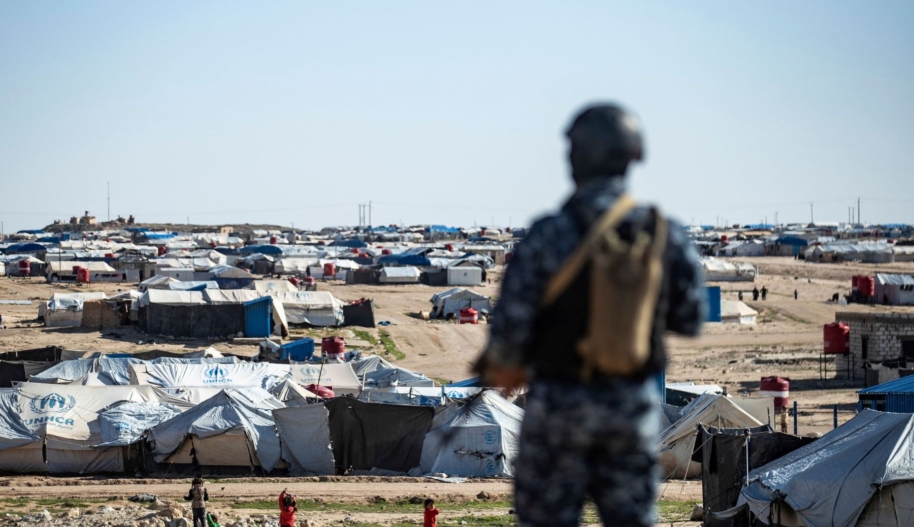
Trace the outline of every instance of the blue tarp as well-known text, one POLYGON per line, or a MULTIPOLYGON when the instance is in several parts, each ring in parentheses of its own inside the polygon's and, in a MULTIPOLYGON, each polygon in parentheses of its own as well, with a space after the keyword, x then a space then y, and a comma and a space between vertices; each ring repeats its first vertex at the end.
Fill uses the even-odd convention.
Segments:
POLYGON ((368 246, 365 242, 355 239, 348 239, 346 240, 341 240, 335 241, 329 245, 332 246, 343 247, 356 248, 364 248, 368 246))
POLYGON ((481 377, 475 377, 447 385, 446 388, 461 387, 483 387, 481 381, 481 377))
POLYGON ((25 229, 27 230, 21 230, 17 231, 17 234, 32 234, 37 235, 44 234, 44 230, 38 229, 31 230, 25 229))
POLYGON ((379 264, 388 264, 408 266, 424 266, 426 267, 431 266, 431 262, 425 255, 407 254, 397 254, 395 255, 390 255, 382 256, 379 260, 379 264))
POLYGON ((6 248, 4 252, 7 254, 22 254, 36 252, 43 252, 47 251, 47 247, 36 243, 26 242, 27 243, 13 244, 6 248))
POLYGON ((459 229, 442 225, 431 225, 425 230, 428 232, 456 233, 458 233, 459 229))
POLYGON ((58 244, 60 243, 60 239, 54 236, 45 236, 36 240, 36 242, 41 243, 45 243, 58 244))
POLYGON ((271 245, 268 244, 264 245, 253 245, 244 247, 239 249, 239 254, 254 254, 277 255, 283 254, 283 251, 281 247, 277 245, 271 245))
POLYGON ((148 240, 165 240, 170 239, 175 237, 175 234, 171 233, 158 233, 146 232, 142 235, 148 240))

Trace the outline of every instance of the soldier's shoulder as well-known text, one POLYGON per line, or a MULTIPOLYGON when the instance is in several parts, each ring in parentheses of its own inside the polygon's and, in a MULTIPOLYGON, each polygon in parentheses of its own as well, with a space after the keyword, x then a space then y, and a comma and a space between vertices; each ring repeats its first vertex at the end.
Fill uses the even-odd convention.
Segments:
POLYGON ((569 229, 574 228, 574 220, 566 211, 559 211, 541 216, 536 219, 531 226, 528 232, 528 237, 550 236, 558 233, 565 232, 569 229))

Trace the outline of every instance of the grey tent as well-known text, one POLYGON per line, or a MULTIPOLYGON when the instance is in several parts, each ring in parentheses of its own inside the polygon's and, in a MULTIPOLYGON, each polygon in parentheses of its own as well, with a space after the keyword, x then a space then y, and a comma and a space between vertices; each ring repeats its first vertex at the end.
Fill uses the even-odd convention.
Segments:
POLYGON ((390 369, 395 367, 393 365, 384 359, 377 355, 369 355, 350 362, 353 370, 357 377, 361 378, 364 374, 374 372, 378 370, 390 369))
POLYGON ((524 410, 510 403, 493 390, 486 390, 473 397, 466 405, 459 408, 453 418, 443 425, 438 417, 433 419, 430 431, 426 437, 422 456, 426 463, 422 465, 423 471, 430 464, 427 473, 444 473, 450 476, 483 477, 510 477, 514 475, 513 463, 516 457, 524 410))
POLYGON ((750 472, 750 485, 742 490, 737 508, 729 510, 730 514, 739 514, 739 507, 747 506, 762 523, 796 527, 842 527, 863 526, 900 527, 914 525, 914 414, 884 413, 866 409, 853 419, 814 442, 770 463, 750 472))
POLYGON ((47 470, 43 461, 41 437, 33 432, 25 423, 22 418, 19 406, 19 393, 17 389, 0 389, 0 471, 7 472, 43 472, 47 470))
POLYGON ((434 381, 423 374, 411 371, 406 369, 393 367, 389 369, 380 369, 364 375, 366 388, 387 388, 393 386, 418 387, 435 387, 434 381))
POLYGON ((148 442, 157 463, 196 464, 205 466, 260 467, 266 471, 272 470, 280 462, 280 446, 271 411, 284 405, 267 392, 259 388, 243 388, 222 391, 187 411, 155 426, 149 432, 148 442))
POLYGON ((331 448, 329 413, 323 402, 306 406, 286 408, 273 410, 273 415, 278 433, 281 440, 282 458, 289 466, 289 473, 293 476, 329 475, 335 474, 334 460, 331 448))
POLYGON ((472 307, 478 310, 492 311, 492 305, 489 297, 461 287, 456 287, 436 294, 431 297, 430 301, 433 305, 433 317, 439 318, 443 318, 448 315, 457 315, 462 308, 472 307))
POLYGON ((185 409, 175 405, 156 402, 124 402, 102 412, 99 417, 102 441, 97 447, 126 446, 135 443, 141 439, 145 431, 181 413, 185 409))

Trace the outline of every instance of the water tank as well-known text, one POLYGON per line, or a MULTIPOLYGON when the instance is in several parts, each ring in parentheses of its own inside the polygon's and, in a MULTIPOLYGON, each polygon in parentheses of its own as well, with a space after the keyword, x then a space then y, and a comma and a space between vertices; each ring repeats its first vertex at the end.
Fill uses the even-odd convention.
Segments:
POLYGON ((331 360, 337 360, 344 359, 345 353, 345 340, 340 337, 323 337, 321 344, 321 352, 324 358, 331 360))
POLYGON ((875 297, 875 281, 873 277, 867 276, 860 276, 858 282, 859 292, 861 296, 868 297, 875 297))
POLYGON ((301 277, 301 282, 306 286, 313 286, 315 283, 315 278, 311 276, 306 276, 302 278, 301 277))
POLYGON ((293 276, 288 278, 288 281, 294 285, 294 286, 298 287, 301 281, 297 278, 293 276))
POLYGON ((273 236, 271 236, 269 240, 269 244, 274 245, 275 245, 279 242, 278 241, 277 237, 273 236))
POLYGON ((464 308, 459 310, 459 324, 478 324, 478 314, 476 309, 472 308, 464 308))
POLYGON ((382 253, 381 251, 382 256, 390 255, 392 254, 391 250, 387 249, 382 249, 382 253))
POLYGON ((89 269, 85 268, 79 267, 77 273, 77 283, 90 283, 90 274, 89 269))
POLYGON ((160 256, 164 255, 167 251, 167 250, 166 246, 157 246, 157 255, 160 256))
POLYGON ((726 244, 728 243, 728 236, 726 235, 721 235, 720 240, 721 243, 726 244))
POLYGON ((324 279, 332 279, 336 273, 336 269, 334 263, 325 263, 323 266, 323 275, 324 279))
POLYGON ((305 386, 305 389, 317 395, 322 398, 327 399, 336 397, 331 387, 325 386, 320 386, 312 384, 305 386))
POLYGON ((849 348, 850 328, 847 324, 839 323, 833 323, 824 326, 824 353, 829 354, 844 354, 849 353, 849 348))
POLYGON ((480 236, 482 237, 486 236, 486 232, 487 232, 485 228, 481 228, 483 229, 480 229, 480 236))
POLYGON ((114 259, 115 257, 116 256, 112 253, 105 253, 104 258, 109 259, 114 259))
POLYGON ((21 260, 18 262, 19 276, 30 276, 31 272, 30 267, 30 262, 27 260, 21 260))
POLYGON ((784 409, 788 407, 789 389, 789 379, 784 378, 777 376, 761 377, 760 391, 759 396, 774 397, 774 405, 776 409, 784 409))
POLYGON ((359 254, 360 250, 357 248, 350 248, 350 250, 349 252, 353 254, 359 254))
POLYGON ((455 245, 450 243, 449 243, 445 245, 446 250, 450 252, 455 252, 456 250, 455 245))

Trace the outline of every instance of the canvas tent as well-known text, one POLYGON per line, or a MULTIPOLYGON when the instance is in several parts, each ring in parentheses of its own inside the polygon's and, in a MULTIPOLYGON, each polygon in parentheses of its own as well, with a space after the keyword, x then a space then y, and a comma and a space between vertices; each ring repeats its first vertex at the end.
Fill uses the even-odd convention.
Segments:
POLYGON ((22 419, 19 404, 19 392, 15 389, 0 389, 0 472, 14 472, 19 473, 42 472, 46 469, 43 461, 41 437, 31 430, 22 419))
POLYGON ((195 467, 258 467, 268 473, 280 463, 280 444, 272 416, 272 410, 283 408, 282 404, 268 393, 258 388, 224 390, 187 411, 161 423, 150 429, 147 441, 156 463, 191 465, 195 467))
POLYGON ((179 414, 183 411, 190 408, 191 404, 180 406, 173 404, 154 402, 123 402, 103 411, 99 417, 100 430, 102 442, 97 446, 102 447, 132 445, 141 439, 145 431, 179 414))
POLYGON ((748 263, 738 262, 732 262, 708 257, 710 258, 702 258, 702 264, 707 282, 720 282, 745 281, 754 282, 759 273, 756 266, 748 263))
POLYGON ((478 310, 492 311, 492 305, 489 297, 461 287, 456 287, 434 295, 430 299, 433 306, 433 317, 439 318, 443 318, 449 315, 457 316, 460 309, 471 307, 478 310))
POLYGON ((403 267, 384 267, 381 271, 379 283, 386 284, 418 283, 421 275, 421 273, 418 268, 411 266, 407 266, 403 267))
POLYGON ((328 408, 322 403, 299 407, 292 407, 273 410, 273 417, 281 442, 282 459, 288 464, 290 476, 335 475, 334 461, 331 444, 328 408))
POLYGON ((750 325, 756 323, 758 312, 753 309, 741 301, 725 300, 721 300, 721 312, 722 322, 731 323, 735 323, 743 325, 750 325))
POLYGON ((269 391, 273 396, 287 407, 305 406, 321 400, 319 396, 305 389, 290 379, 287 379, 274 385, 269 391))
POLYGON ((269 390, 290 376, 290 365, 263 363, 240 362, 231 364, 207 364, 151 363, 146 364, 144 382, 153 385, 170 388, 175 387, 218 387, 225 388, 258 387, 265 390, 269 390))
POLYGON ((731 514, 738 514, 741 506, 747 506, 761 523, 770 525, 777 522, 786 527, 854 527, 898 527, 914 525, 914 433, 914 414, 886 413, 865 409, 851 420, 817 440, 751 472, 750 485, 742 490, 738 508, 731 510, 731 514))
POLYGON ((102 292, 93 292, 89 293, 56 293, 52 295, 49 301, 39 306, 39 316, 43 316, 46 327, 79 327, 82 322, 83 309, 85 301, 104 299, 106 298, 106 294, 102 292))
POLYGON ((444 473, 450 476, 481 477, 512 477, 524 411, 503 398, 496 391, 486 390, 474 397, 465 405, 458 408, 454 405, 446 407, 434 420, 430 431, 426 436, 422 454, 421 473, 444 473))
POLYGON ((702 394, 681 410, 682 417, 674 424, 662 432, 658 444, 660 463, 664 477, 680 478, 685 477, 696 477, 700 474, 701 466, 691 460, 697 433, 697 425, 715 426, 721 428, 754 428, 763 424, 728 398, 722 395, 702 394))
POLYGON ((344 323, 343 303, 329 292, 323 291, 286 291, 282 292, 269 293, 274 300, 281 304, 289 322, 296 324, 308 324, 314 326, 340 326, 344 323))

